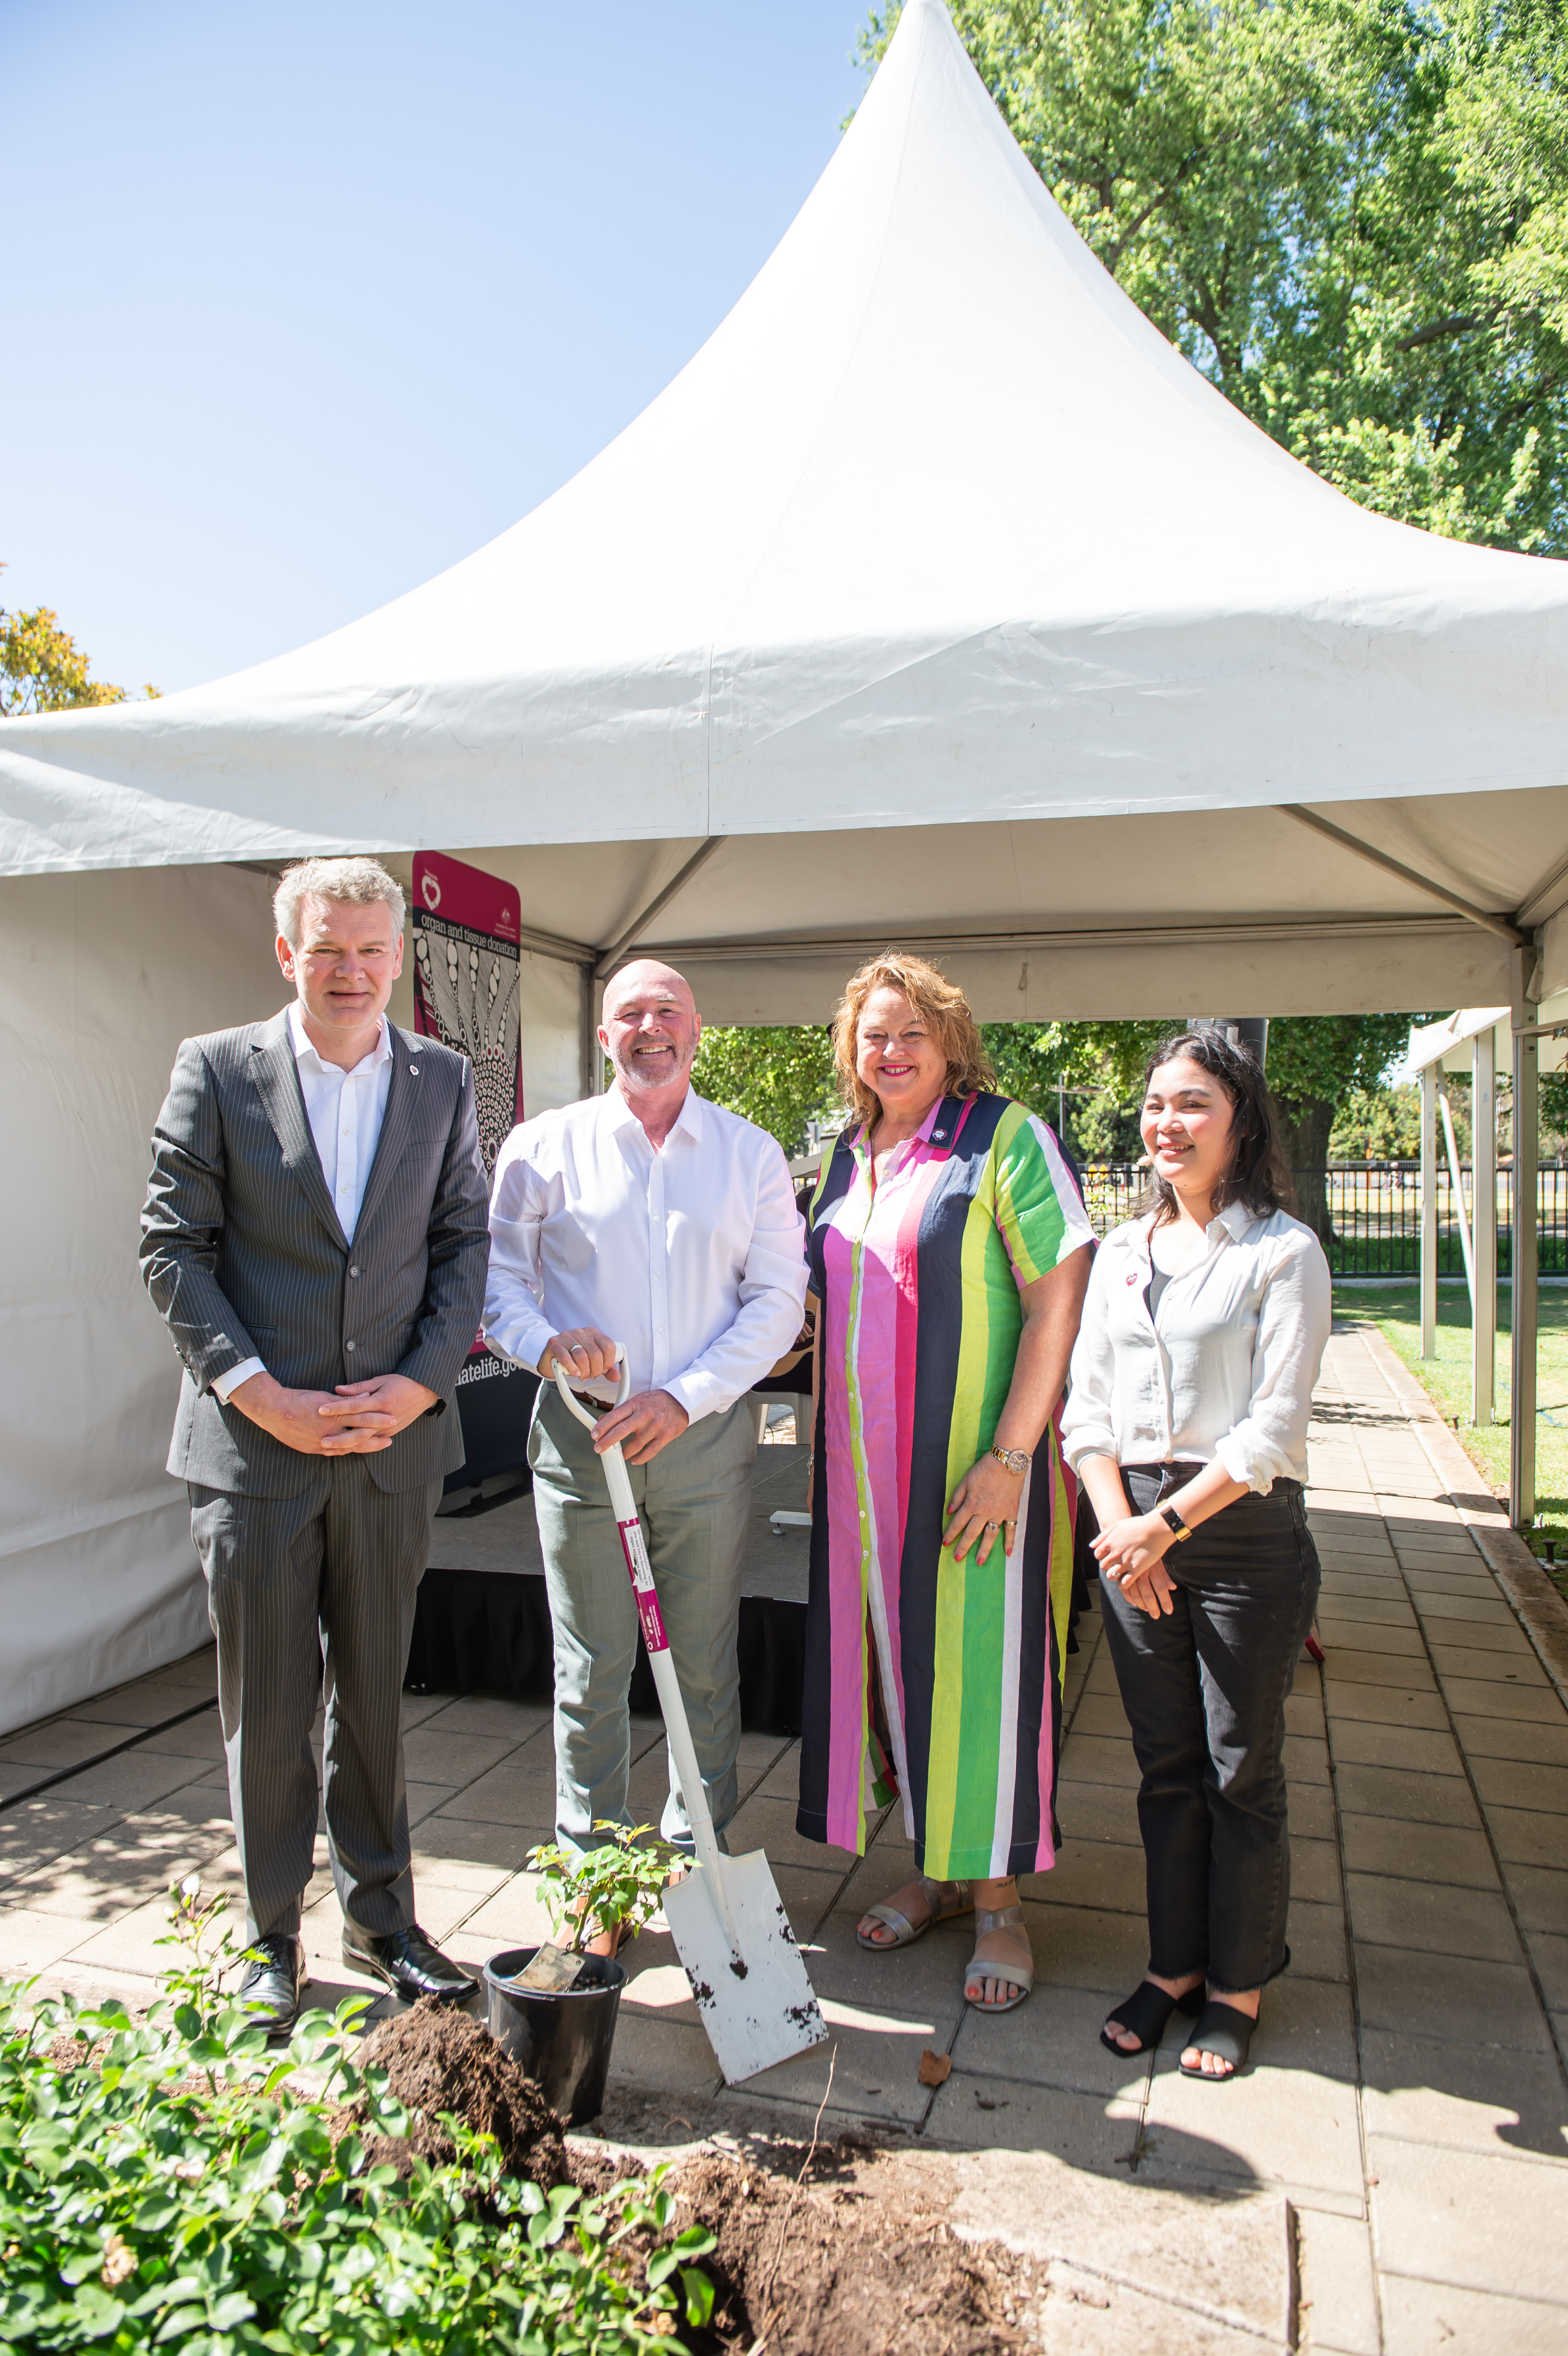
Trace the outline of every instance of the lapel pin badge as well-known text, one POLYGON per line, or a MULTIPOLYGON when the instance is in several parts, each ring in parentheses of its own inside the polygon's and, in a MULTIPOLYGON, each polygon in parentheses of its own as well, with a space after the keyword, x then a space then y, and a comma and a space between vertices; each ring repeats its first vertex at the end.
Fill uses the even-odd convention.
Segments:
POLYGON ((411 1063, 408 1067, 409 1072, 411 1076, 418 1076, 419 1068, 418 1063, 411 1063))

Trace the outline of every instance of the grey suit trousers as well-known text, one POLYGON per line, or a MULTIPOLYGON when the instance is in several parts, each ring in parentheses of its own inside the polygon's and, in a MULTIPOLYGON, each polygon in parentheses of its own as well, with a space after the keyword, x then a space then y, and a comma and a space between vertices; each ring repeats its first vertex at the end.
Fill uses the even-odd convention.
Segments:
POLYGON ((344 1917, 370 1933, 391 1933, 415 1920, 400 1703, 418 1587, 427 1561, 431 1523, 443 1482, 387 1493, 371 1479, 369 1457, 312 1460, 317 1474, 295 1496, 251 1496, 190 1485, 193 1536, 208 1587, 209 1614, 218 1643, 219 1699, 233 1818, 246 1885, 248 1937, 299 1933, 302 1895, 312 1875, 318 1783, 310 1739, 319 1695, 325 1687, 325 1718, 322 1785, 331 1865, 344 1917))

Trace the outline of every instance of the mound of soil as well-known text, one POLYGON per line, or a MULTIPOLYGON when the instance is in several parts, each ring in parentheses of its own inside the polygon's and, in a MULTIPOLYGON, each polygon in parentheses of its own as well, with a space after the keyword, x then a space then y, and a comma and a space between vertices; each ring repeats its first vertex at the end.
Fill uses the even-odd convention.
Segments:
POLYGON ((450 2006, 428 1997, 376 2028, 364 2042, 358 2061, 388 2072, 389 2092, 415 2116, 405 2139, 373 2137, 368 2145, 373 2160, 406 2166, 410 2152, 440 2165, 455 2158, 454 2147, 438 2119, 444 2111, 463 2116, 474 2129, 495 2136, 508 2173, 531 2179, 546 2190, 568 2180, 569 2169, 559 2121, 547 2106, 539 2086, 493 2040, 482 2024, 450 2006))
MULTIPOLYGON (((800 2152, 784 2171, 710 2152, 697 2153, 671 2180, 682 2227, 699 2222, 715 2234, 719 2247, 699 2262, 715 2285, 716 2303, 710 2328, 686 2340, 702 2356, 743 2356, 759 2347, 769 2356, 998 2356, 1039 2345, 1013 2323, 1044 2291, 1043 2281, 1025 2286, 1010 2252, 963 2242, 938 2221, 880 2213, 875 2199, 824 2181, 852 2177, 852 2154, 826 2143, 816 2150, 806 2182, 800 2181, 800 2152)), ((632 2172, 624 2157, 596 2154, 578 2144, 570 2152, 571 2177, 588 2191, 603 2190, 632 2172)))

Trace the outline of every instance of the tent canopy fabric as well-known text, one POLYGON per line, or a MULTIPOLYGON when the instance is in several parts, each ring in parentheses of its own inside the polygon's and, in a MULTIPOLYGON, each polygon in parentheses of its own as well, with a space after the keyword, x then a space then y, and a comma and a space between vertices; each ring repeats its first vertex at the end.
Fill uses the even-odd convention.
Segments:
POLYGON ((1419 874, 1491 910, 1520 910, 1568 847, 1568 565, 1452 543, 1365 513, 1313 477, 1223 401, 1159 336, 1086 249, 1016 145, 936 0, 912 0, 866 101, 801 214, 741 301, 679 377, 598 459, 516 528, 429 584, 299 652, 162 702, 7 723, 0 744, 0 873, 280 858, 304 851, 456 849, 511 871, 537 926, 601 949, 701 841, 728 839, 648 935, 708 957, 726 1012, 741 1011, 724 957, 791 943, 756 1001, 815 1013, 845 948, 893 933, 975 942, 987 996, 1031 1013, 1058 954, 1077 1012, 1124 1012, 1179 1001, 1222 930, 1236 933, 1235 982, 1261 1012, 1341 1002, 1440 1005, 1501 995, 1504 951, 1429 895, 1276 813, 1308 802, 1419 874), (1040 985, 1019 974, 1032 938, 1040 985), (820 972, 803 944, 828 940, 820 972))

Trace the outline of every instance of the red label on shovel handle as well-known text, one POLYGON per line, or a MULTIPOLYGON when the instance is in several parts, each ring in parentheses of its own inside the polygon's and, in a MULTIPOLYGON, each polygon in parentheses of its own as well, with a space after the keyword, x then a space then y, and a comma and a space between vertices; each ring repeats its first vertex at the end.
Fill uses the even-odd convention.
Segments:
POLYGON ((645 1645, 650 1654, 667 1649, 667 1640, 658 1603, 650 1564, 639 1520, 635 1518, 617 1525, 638 1609, 645 1645))

